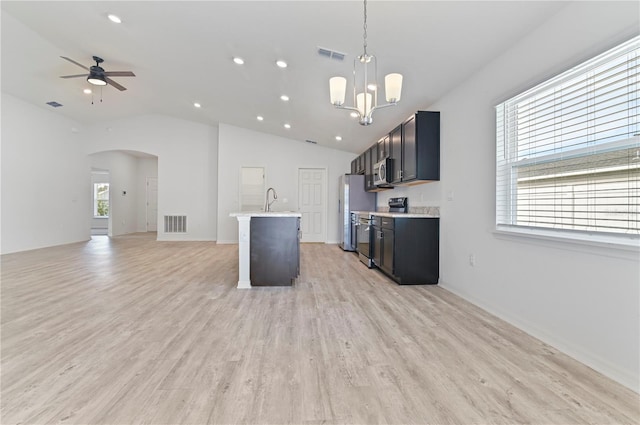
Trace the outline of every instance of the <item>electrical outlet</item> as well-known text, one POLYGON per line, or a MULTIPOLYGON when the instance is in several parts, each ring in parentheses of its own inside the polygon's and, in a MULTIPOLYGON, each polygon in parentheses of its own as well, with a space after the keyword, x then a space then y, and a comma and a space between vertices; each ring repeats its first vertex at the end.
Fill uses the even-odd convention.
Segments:
POLYGON ((470 254, 469 257, 469 265, 473 267, 474 266, 476 265, 476 258, 474 254, 470 254))

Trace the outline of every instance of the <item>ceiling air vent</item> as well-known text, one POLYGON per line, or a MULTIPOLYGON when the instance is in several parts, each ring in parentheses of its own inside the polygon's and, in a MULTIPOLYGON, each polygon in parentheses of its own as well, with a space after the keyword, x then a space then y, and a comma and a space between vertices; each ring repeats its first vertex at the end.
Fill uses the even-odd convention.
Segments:
POLYGON ((312 144, 317 144, 317 142, 312 140, 306 139, 305 142, 312 144))
POLYGON ((320 47, 318 47, 318 54, 321 56, 340 61, 344 61, 345 55, 346 54, 320 47))
POLYGON ((46 104, 55 108, 63 106, 63 105, 55 101, 49 101, 51 102, 47 102, 46 104))

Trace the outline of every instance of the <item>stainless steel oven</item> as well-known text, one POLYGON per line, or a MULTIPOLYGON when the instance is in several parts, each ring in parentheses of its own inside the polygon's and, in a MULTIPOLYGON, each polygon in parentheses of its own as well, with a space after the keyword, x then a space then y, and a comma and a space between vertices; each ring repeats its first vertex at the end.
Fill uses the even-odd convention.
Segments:
POLYGON ((358 214, 357 233, 357 249, 360 261, 362 262, 370 268, 373 267, 371 247, 372 247, 371 238, 372 233, 371 231, 372 217, 370 213, 362 213, 358 214))

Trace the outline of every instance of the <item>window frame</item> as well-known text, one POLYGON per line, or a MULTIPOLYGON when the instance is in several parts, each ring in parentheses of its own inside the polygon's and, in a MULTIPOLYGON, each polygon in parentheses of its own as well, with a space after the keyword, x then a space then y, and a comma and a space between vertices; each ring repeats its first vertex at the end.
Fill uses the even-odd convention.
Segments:
MULTIPOLYGON (((502 237, 507 236, 523 237, 551 241, 566 241, 570 243, 589 244, 600 246, 639 249, 640 245, 640 232, 635 233, 609 232, 597 230, 579 230, 518 224, 518 187, 517 168, 538 162, 559 161, 563 154, 552 152, 536 156, 532 159, 518 159, 521 155, 515 133, 519 118, 511 116, 513 105, 531 98, 539 93, 555 89, 565 83, 588 73, 602 64, 614 61, 614 54, 628 54, 639 49, 640 37, 635 37, 571 69, 539 84, 496 105, 496 163, 495 234, 502 237)), ((640 130, 637 120, 629 125, 630 132, 636 132, 626 139, 613 142, 606 142, 599 146, 612 145, 617 149, 640 148, 640 130), (631 130, 635 126, 636 130, 631 130)), ((638 110, 638 99, 633 103, 627 103, 625 111, 638 110)), ((569 155, 579 156, 584 154, 580 150, 593 148, 579 148, 574 151, 570 151, 569 155)), ((631 82, 632 86, 626 83, 634 93, 637 82, 631 82)), ((601 153, 598 149, 595 154, 583 156, 592 158, 601 153)), ((558 211, 554 211, 554 218, 561 218, 558 211)), ((628 170, 636 169, 629 165, 628 170)), ((636 65, 638 59, 636 54, 636 65)))
POLYGON ((93 218, 98 219, 108 219, 110 215, 110 184, 107 182, 93 182, 93 218), (107 199, 106 198, 108 214, 106 215, 98 215, 98 205, 99 201, 105 201, 98 199, 98 186, 107 186, 109 195, 107 199))

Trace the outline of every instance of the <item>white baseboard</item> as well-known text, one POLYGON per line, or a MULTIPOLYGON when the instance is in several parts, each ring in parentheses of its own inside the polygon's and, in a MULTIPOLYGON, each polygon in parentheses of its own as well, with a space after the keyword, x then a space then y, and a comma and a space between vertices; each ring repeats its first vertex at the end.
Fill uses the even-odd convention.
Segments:
POLYGON ((442 288, 468 301, 489 313, 509 323, 532 336, 557 349, 563 353, 586 365, 626 387, 640 394, 640 377, 635 375, 630 371, 608 361, 576 345, 557 335, 552 334, 539 328, 534 324, 524 319, 506 314, 488 305, 453 286, 441 281, 439 284, 442 288))

